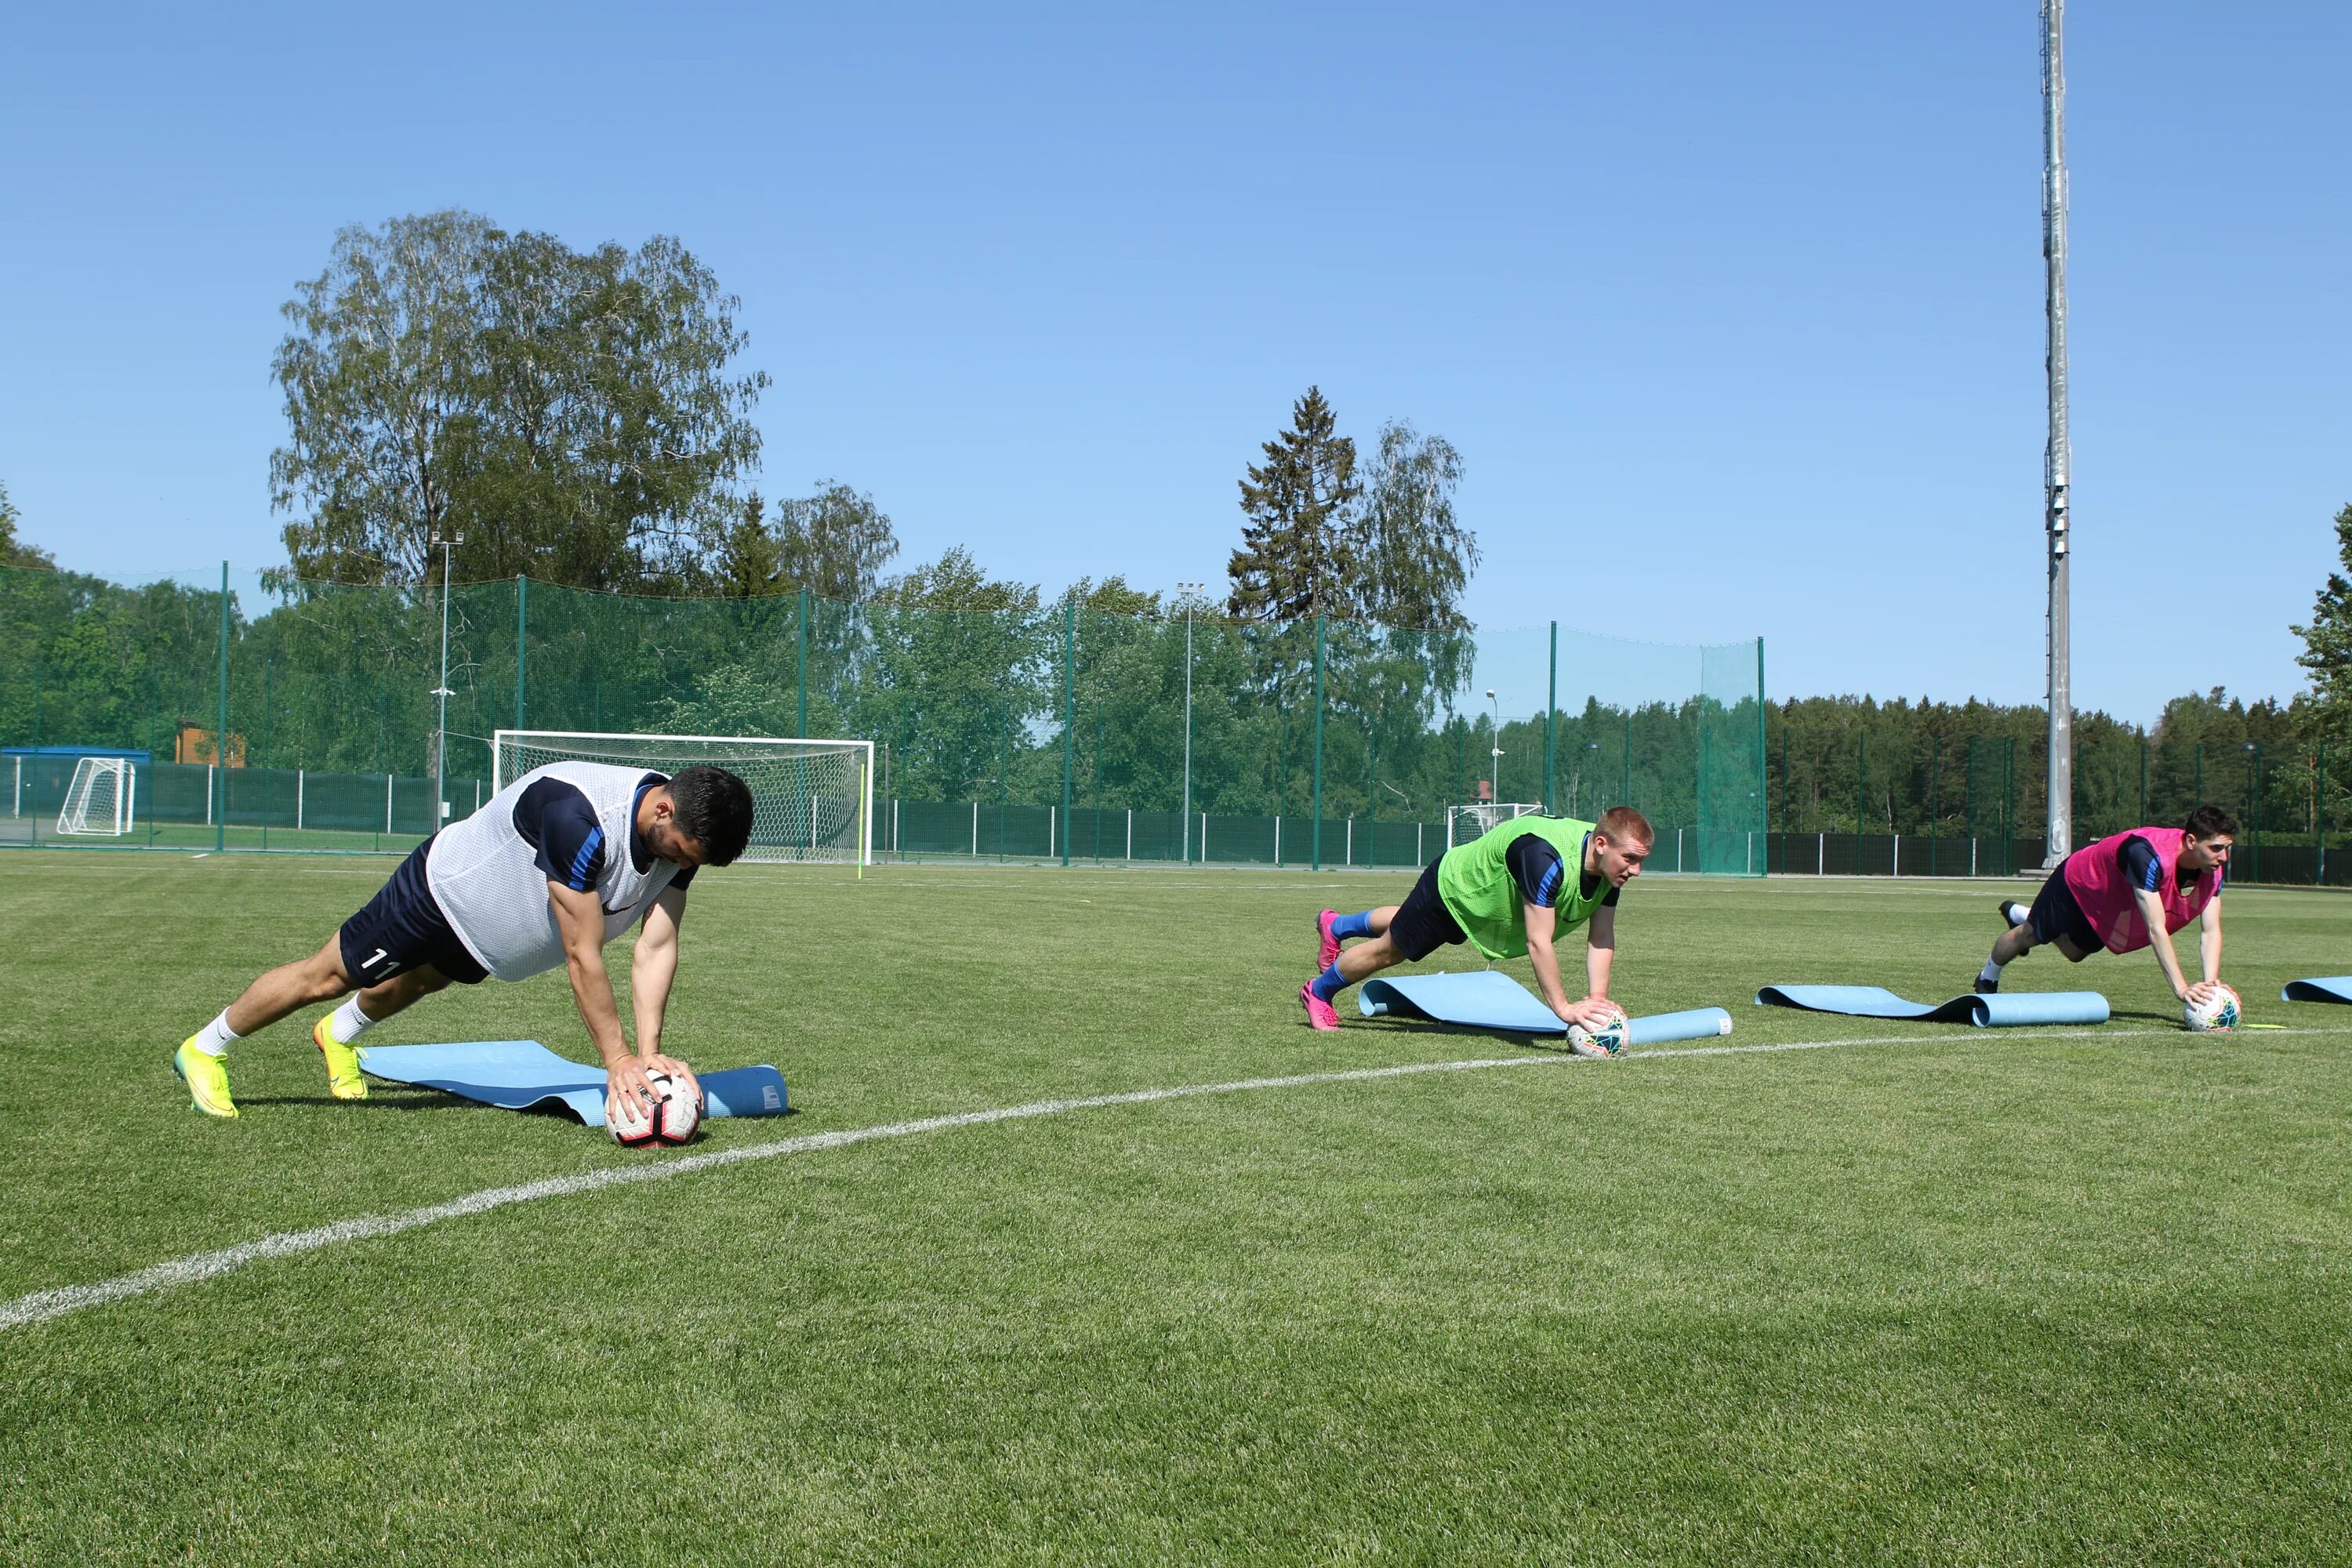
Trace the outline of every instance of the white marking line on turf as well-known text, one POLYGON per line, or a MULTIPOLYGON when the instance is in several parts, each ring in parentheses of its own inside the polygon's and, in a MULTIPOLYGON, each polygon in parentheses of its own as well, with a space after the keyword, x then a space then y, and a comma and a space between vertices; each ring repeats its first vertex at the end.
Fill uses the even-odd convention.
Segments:
MULTIPOLYGON (((1057 1099, 793 1138, 479 1191, 448 1201, 384 1215, 358 1217, 185 1257, 108 1280, 34 1292, 0 1305, 0 1330, 44 1322, 80 1310, 205 1280, 257 1263, 531 1202, 667 1179, 740 1163, 832 1149, 868 1142, 1092 1110, 1216 1095, 1509 1068, 1599 1066, 1599 1061, 1561 1053, 1498 1058, 1473 1058, 1158 1088, 1083 1098, 1057 1099)), ((1966 1037, 1914 1033, 1894 1036, 1639 1050, 1619 1060, 1621 1066, 1647 1060, 1781 1053, 1875 1045, 1952 1043, 1966 1037)), ((2026 1039, 2113 1038, 2179 1033, 2172 1028, 2126 1029, 1998 1030, 2002 1037, 2026 1039)), ((2315 1035, 2332 1031, 2296 1028, 2278 1034, 2315 1035)))

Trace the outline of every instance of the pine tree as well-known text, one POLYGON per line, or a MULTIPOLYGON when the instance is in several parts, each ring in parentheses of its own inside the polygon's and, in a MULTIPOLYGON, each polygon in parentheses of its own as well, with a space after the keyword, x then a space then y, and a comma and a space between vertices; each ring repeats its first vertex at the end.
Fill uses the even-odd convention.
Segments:
POLYGON ((1240 485, 1242 509, 1247 518, 1241 546, 1229 557, 1230 612, 1238 617, 1260 620, 1308 620, 1320 614, 1344 617, 1362 612, 1361 602, 1350 587, 1351 540, 1360 492, 1354 442, 1335 434, 1335 415, 1318 387, 1312 386, 1294 405, 1292 426, 1263 446, 1265 462, 1249 467, 1240 485))
MULTIPOLYGON (((2352 584, 2342 572, 2334 572, 2316 596, 2311 624, 2289 628, 2305 640, 2305 649, 2296 659, 2310 674, 2321 723, 2328 737, 2341 740, 2352 725, 2352 584)), ((2352 505, 2347 505, 2336 513, 2334 522, 2341 561, 2347 572, 2352 572, 2352 505)))

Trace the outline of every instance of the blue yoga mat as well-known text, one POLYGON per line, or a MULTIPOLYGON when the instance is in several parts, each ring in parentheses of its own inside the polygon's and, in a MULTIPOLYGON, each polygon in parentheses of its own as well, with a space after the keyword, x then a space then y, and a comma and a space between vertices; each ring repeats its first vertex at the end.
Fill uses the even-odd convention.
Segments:
POLYGON ((1969 994, 1934 1005, 1914 1003, 1881 987, 1842 985, 1780 985, 1763 987, 1755 997, 1756 1004, 1857 1016, 1909 1021, 1971 1024, 1982 1027, 2093 1024, 2105 1023, 2110 1016, 2106 998, 2095 992, 2079 992, 1969 994))
POLYGON ((2296 980, 2286 984, 2281 994, 2281 1000, 2352 1004, 2352 975, 2296 980))
MULTIPOLYGON (((1565 1037, 1567 1027, 1548 1006, 1507 973, 1491 971, 1412 975, 1367 980, 1359 992, 1359 1007, 1363 1016, 1411 1017, 1456 1026, 1565 1037)), ((1722 1008, 1706 1008, 1629 1020, 1628 1043, 1636 1047, 1730 1034, 1731 1016, 1722 1008)))
MULTIPOLYGON (((568 1061, 534 1040, 359 1047, 361 1065, 368 1075, 391 1081, 432 1088, 500 1108, 526 1110, 556 1100, 588 1127, 604 1126, 604 1070, 568 1061)), ((789 1109, 785 1086, 776 1068, 763 1065, 696 1075, 705 1093, 707 1118, 777 1115, 789 1109)))

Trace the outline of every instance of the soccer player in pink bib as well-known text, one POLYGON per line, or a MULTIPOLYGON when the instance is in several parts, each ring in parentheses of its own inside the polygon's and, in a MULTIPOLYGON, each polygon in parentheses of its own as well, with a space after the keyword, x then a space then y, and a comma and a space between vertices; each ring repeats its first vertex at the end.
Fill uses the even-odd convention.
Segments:
POLYGON ((2001 968, 2040 944, 2053 942, 2072 963, 2103 948, 2120 954, 2150 945, 2171 992, 2184 1003, 2202 1003, 2219 984, 2222 945, 2221 895, 2238 824, 2224 809, 2200 805, 2179 828, 2140 826, 2074 850, 2047 878, 2031 908, 2005 900, 2000 909, 2010 928, 1997 940, 1974 987, 1979 994, 1998 992, 2001 968), (2202 981, 2191 986, 2183 975, 2169 937, 2195 921, 2199 923, 2202 981))

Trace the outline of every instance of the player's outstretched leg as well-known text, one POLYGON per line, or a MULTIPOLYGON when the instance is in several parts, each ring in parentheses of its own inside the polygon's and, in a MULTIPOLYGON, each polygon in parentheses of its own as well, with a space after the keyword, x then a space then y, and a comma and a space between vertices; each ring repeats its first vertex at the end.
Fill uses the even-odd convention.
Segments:
POLYGON ((225 1062, 234 1042, 312 1003, 335 999, 352 990, 354 984, 343 967, 338 935, 315 954, 269 971, 251 984, 236 1000, 181 1045, 173 1059, 174 1070, 187 1085, 195 1109, 215 1117, 236 1116, 225 1062))
POLYGON ((1378 935, 1386 931, 1396 910, 1396 906, 1389 906, 1349 915, 1341 915, 1326 909, 1318 917, 1318 946, 1316 966, 1318 972, 1328 969, 1338 959, 1344 940, 1378 935))
POLYGON ((311 1037, 326 1064, 331 1095, 341 1100, 363 1100, 369 1094, 354 1042, 368 1028, 412 1005, 420 998, 446 988, 452 982, 433 966, 427 965, 354 994, 314 1026, 311 1037))
POLYGON ((1318 977, 1301 987, 1300 997, 1311 1026, 1320 1031, 1335 1031, 1341 1026, 1332 1001, 1340 988, 1381 969, 1403 961, 1400 953, 1361 969, 1361 973, 1343 977, 1342 959, 1385 944, 1385 935, 1399 906, 1386 906, 1351 915, 1339 915, 1327 909, 1318 915, 1318 977), (1371 939, 1342 954, 1341 941, 1355 938, 1371 939))
POLYGON ((1990 956, 1976 980, 1973 987, 1976 994, 1998 994, 2002 969, 2009 963, 2031 951, 2036 942, 2032 926, 2027 921, 2013 921, 1995 942, 1990 956))

